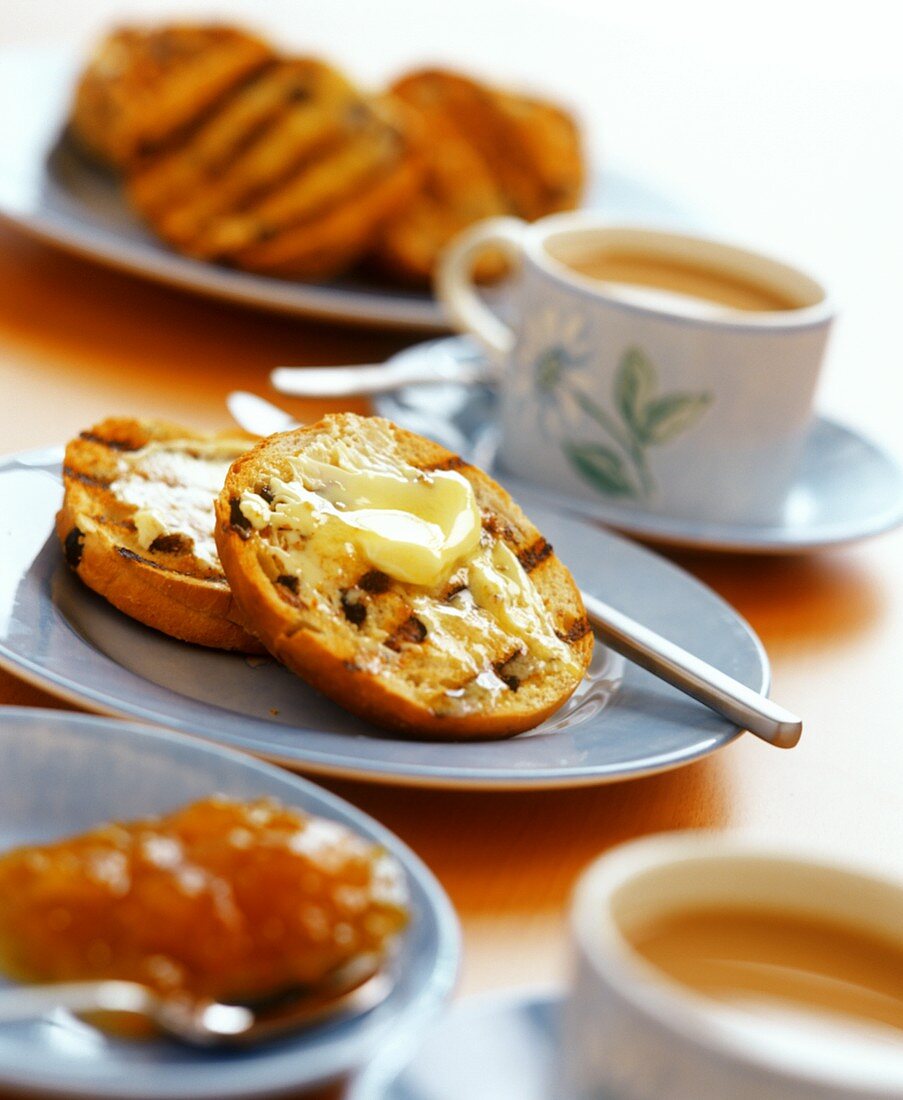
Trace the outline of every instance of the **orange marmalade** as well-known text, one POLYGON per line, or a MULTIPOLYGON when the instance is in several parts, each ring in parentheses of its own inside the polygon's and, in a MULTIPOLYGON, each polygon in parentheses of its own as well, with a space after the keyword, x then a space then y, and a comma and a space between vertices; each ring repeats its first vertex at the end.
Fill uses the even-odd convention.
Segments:
POLYGON ((0 968, 16 979, 39 982, 99 978, 135 979, 164 993, 216 999, 252 999, 298 985, 316 985, 334 968, 365 954, 382 955, 407 918, 403 871, 394 859, 336 822, 304 814, 269 800, 243 802, 213 796, 159 818, 104 825, 82 835, 51 844, 20 848, 0 857, 0 968))

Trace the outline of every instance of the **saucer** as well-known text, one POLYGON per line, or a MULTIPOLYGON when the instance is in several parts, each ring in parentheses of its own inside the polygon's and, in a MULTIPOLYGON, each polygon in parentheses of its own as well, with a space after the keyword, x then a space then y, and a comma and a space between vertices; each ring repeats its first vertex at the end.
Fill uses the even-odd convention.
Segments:
MULTIPOLYGON (((790 489, 780 521, 774 524, 708 523, 655 515, 601 499, 591 500, 529 483, 529 491, 551 503, 650 542, 709 550, 752 553, 795 553, 827 548, 877 535, 903 523, 903 471, 891 456, 853 429, 821 416, 814 419, 795 482, 790 489)), ((528 484, 496 462, 497 424, 497 393, 491 385, 467 386, 445 383, 408 387, 374 398, 374 410, 397 424, 428 436, 488 470, 518 498, 528 484)), ((478 352, 469 337, 452 337, 420 344, 423 356, 437 353, 471 362, 478 352)))
POLYGON ((557 1034, 561 1000, 557 995, 520 990, 513 992, 483 994, 457 1002, 430 1030, 422 1046, 406 1065, 396 1050, 377 1058, 351 1085, 345 1100, 556 1100, 557 1034))

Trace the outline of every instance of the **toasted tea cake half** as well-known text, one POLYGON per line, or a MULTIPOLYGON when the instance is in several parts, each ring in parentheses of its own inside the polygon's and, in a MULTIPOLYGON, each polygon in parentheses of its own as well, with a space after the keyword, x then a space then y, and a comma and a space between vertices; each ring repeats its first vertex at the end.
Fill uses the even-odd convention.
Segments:
POLYGON ((533 727, 563 704, 580 682, 591 658, 593 639, 579 593, 570 574, 516 503, 488 476, 445 449, 384 420, 341 413, 311 426, 270 437, 234 462, 217 503, 216 541, 223 567, 243 617, 275 656, 342 706, 378 724, 412 735, 439 739, 502 738, 533 727))
POLYGON ((233 600, 213 542, 214 504, 231 463, 251 446, 254 438, 240 434, 207 435, 161 421, 108 418, 67 444, 64 461, 64 502, 55 522, 68 564, 87 585, 128 616, 183 641, 219 648, 261 653, 263 646, 234 619, 233 600))

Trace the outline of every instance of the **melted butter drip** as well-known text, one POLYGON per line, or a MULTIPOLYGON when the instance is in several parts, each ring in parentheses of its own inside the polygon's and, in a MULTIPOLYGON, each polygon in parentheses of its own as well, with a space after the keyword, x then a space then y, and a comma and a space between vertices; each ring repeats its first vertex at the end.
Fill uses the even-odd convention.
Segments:
POLYGON ((179 534, 191 539, 195 557, 216 569, 220 566, 213 535, 215 521, 214 502, 222 489, 230 464, 244 452, 244 448, 219 442, 177 441, 151 442, 139 451, 122 456, 119 475, 109 488, 118 498, 135 507, 134 519, 139 544, 146 550, 160 536, 179 534))
POLYGON ((470 561, 468 567, 469 586, 476 604, 488 613, 507 633, 521 639, 532 654, 545 659, 557 659, 577 668, 568 645, 557 636, 553 621, 538 592, 516 556, 507 544, 499 540, 470 561))

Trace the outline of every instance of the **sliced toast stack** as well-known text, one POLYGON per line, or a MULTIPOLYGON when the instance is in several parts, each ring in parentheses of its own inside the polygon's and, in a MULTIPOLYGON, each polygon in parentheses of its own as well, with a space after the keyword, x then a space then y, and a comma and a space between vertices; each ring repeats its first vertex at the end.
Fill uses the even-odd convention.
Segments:
MULTIPOLYGON (((128 198, 153 232, 178 252, 199 259, 289 278, 326 279, 364 262, 404 281, 428 282, 441 249, 458 231, 481 217, 507 213, 531 219, 578 204, 584 176, 579 136, 571 117, 550 103, 497 90, 455 74, 432 70, 410 74, 379 95, 367 94, 332 66, 315 58, 286 57, 258 37, 228 26, 175 25, 115 30, 98 45, 77 86, 71 121, 72 132, 90 154, 123 174, 128 198)), ((499 265, 489 262, 483 274, 496 274, 499 265)))

